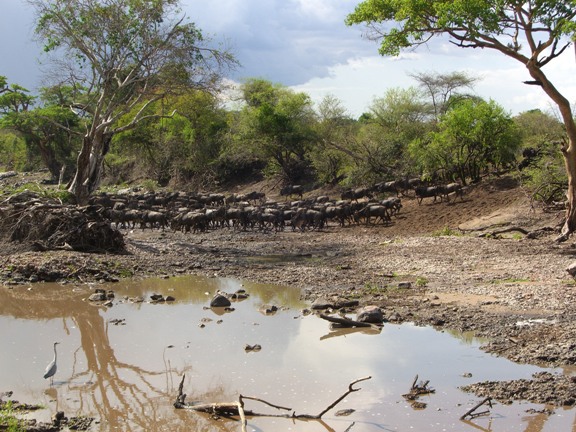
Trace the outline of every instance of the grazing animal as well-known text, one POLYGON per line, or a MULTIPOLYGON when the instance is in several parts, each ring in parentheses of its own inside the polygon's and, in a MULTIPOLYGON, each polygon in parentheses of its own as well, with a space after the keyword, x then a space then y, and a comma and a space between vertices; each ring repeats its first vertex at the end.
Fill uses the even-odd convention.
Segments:
POLYGON ((401 208, 402 208, 401 199, 397 197, 393 197, 380 201, 380 205, 384 206, 389 212, 391 216, 396 214, 400 212, 401 208))
POLYGON ((433 197, 435 203, 438 196, 442 202, 443 193, 443 187, 437 186, 428 186, 430 187, 423 186, 419 186, 415 188, 416 196, 418 200, 418 204, 420 205, 423 199, 429 197, 433 197))
POLYGON ((48 365, 43 376, 44 379, 50 378, 50 384, 52 385, 53 381, 53 377, 55 374, 57 370, 57 356, 56 345, 60 343, 58 342, 54 342, 54 357, 53 359, 48 365))
POLYGON ((280 195, 289 197, 295 195, 297 195, 301 200, 303 196, 303 187, 300 185, 290 185, 283 187, 280 191, 280 195))
POLYGON ((341 195, 341 200, 352 200, 357 201, 362 198, 372 198, 372 193, 370 188, 364 187, 359 188, 346 190, 341 195))
POLYGON ((361 218, 364 218, 366 225, 375 224, 380 221, 384 224, 389 223, 391 219, 387 208, 382 205, 369 204, 360 210, 356 211, 354 215, 355 220, 360 221, 361 218), (372 218, 375 220, 372 223, 372 218))
POLYGON ((449 196, 451 193, 455 193, 455 197, 460 197, 463 202, 464 200, 464 190, 461 184, 457 183, 450 183, 450 184, 443 186, 443 193, 447 200, 448 202, 449 200, 449 196))

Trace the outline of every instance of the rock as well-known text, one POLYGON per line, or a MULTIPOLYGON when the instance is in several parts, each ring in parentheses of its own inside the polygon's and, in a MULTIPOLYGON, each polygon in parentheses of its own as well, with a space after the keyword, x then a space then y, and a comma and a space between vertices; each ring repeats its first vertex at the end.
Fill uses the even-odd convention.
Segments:
POLYGON ((576 277, 576 261, 575 261, 566 268, 566 270, 572 277, 576 277))
POLYGON ((252 351, 256 351, 256 352, 261 350, 262 346, 258 344, 252 345, 246 344, 244 348, 246 352, 252 351))
POLYGON ((95 292, 88 297, 88 300, 94 302, 101 301, 105 301, 107 300, 105 292, 95 292))
POLYGON ((312 303, 311 308, 313 310, 322 310, 329 309, 333 307, 333 304, 331 303, 326 299, 322 297, 319 297, 312 303))
POLYGON ((275 313, 278 309, 278 307, 274 305, 264 305, 259 309, 260 311, 260 312, 266 315, 270 315, 275 313))
POLYGON ((398 288, 401 289, 410 289, 412 286, 411 282, 399 282, 398 284, 398 288))
POLYGON ((175 298, 173 296, 169 295, 167 297, 166 295, 165 301, 167 302, 171 302, 175 301, 175 298))
POLYGON ((231 303, 229 299, 225 296, 221 294, 216 294, 213 298, 210 303, 210 307, 227 307, 231 306, 231 303))
POLYGON ((362 308, 358 310, 357 315, 356 321, 366 323, 382 324, 384 318, 382 311, 378 306, 370 305, 362 308))

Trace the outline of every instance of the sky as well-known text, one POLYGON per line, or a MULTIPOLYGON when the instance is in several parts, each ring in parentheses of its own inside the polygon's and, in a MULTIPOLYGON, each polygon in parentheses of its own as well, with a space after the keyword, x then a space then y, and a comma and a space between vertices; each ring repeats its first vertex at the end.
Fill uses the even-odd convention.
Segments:
MULTIPOLYGON (((526 85, 522 82, 531 78, 523 65, 496 52, 458 48, 438 38, 428 45, 393 58, 379 56, 378 44, 363 37, 363 26, 348 27, 343 23, 346 17, 361 0, 181 0, 183 11, 202 31, 216 42, 224 42, 229 46, 241 65, 230 78, 237 82, 253 77, 263 78, 308 94, 316 104, 328 95, 335 96, 354 118, 368 111, 373 99, 383 97, 390 88, 405 88, 418 85, 410 74, 465 72, 481 79, 474 87, 474 93, 487 100, 493 99, 513 115, 531 109, 539 108, 547 111, 553 108, 550 100, 539 87, 526 85)), ((34 40, 34 14, 25 0, 0 0, 0 74, 8 77, 9 82, 22 85, 34 93, 41 85, 46 74, 46 59, 40 47, 34 40)), ((546 66, 545 71, 561 93, 571 101, 576 103, 576 78, 574 50, 570 49, 563 55, 546 66)))

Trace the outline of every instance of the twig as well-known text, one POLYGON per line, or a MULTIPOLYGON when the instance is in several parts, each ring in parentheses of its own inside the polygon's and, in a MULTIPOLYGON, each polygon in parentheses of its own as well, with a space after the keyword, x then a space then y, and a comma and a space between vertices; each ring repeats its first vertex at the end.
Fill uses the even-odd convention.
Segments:
POLYGON ((363 378, 356 380, 349 384, 348 391, 346 392, 340 397, 319 414, 315 416, 313 415, 294 415, 293 418, 304 418, 317 419, 321 419, 324 414, 333 408, 347 396, 351 393, 361 390, 361 388, 354 389, 352 386, 357 383, 363 381, 371 379, 371 375, 363 378))
POLYGON ((284 407, 275 405, 264 400, 259 398, 247 396, 240 395, 241 400, 242 399, 245 399, 257 401, 277 409, 281 410, 285 410, 289 411, 293 409, 292 408, 284 407))
POLYGON ((486 403, 488 403, 489 407, 492 408, 492 402, 491 404, 492 398, 490 397, 486 397, 486 398, 472 408, 459 418, 464 421, 467 416, 470 416, 470 418, 473 418, 489 413, 489 411, 490 410, 479 413, 474 413, 478 408, 486 403))

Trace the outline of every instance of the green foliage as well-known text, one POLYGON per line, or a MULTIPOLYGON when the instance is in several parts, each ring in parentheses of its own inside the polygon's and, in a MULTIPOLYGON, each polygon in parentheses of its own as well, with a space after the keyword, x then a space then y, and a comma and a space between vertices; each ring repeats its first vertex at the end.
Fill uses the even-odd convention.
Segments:
POLYGON ((73 204, 75 201, 73 194, 65 190, 49 187, 36 183, 25 183, 15 187, 3 187, 2 192, 9 195, 18 194, 27 191, 33 192, 43 197, 56 200, 64 204, 73 204))
POLYGON ((320 103, 317 108, 317 122, 315 128, 318 140, 316 144, 312 149, 310 153, 310 157, 318 179, 323 183, 328 184, 336 184, 345 176, 346 170, 352 163, 352 158, 348 148, 345 143, 353 141, 354 137, 357 132, 357 124, 350 116, 339 100, 331 95, 327 95, 320 103))
POLYGON ((0 411, 0 429, 5 430, 9 432, 22 432, 26 430, 24 422, 16 417, 12 401, 8 401, 1 404, 0 411))
POLYGON ((446 34, 462 47, 501 47, 501 51, 511 56, 522 49, 517 33, 504 30, 517 24, 517 30, 529 32, 532 37, 553 38, 572 37, 576 31, 576 25, 573 19, 576 2, 572 0, 561 2, 554 0, 529 0, 520 11, 515 0, 498 1, 476 0, 444 1, 439 0, 415 1, 411 0, 365 0, 360 3, 346 19, 347 25, 366 24, 372 27, 373 31, 368 36, 381 42, 379 50, 382 55, 396 56, 404 49, 425 44, 433 35, 446 34), (551 30, 540 35, 542 28, 551 30))
POLYGON ((29 163, 26 143, 22 138, 15 134, 8 131, 4 131, 0 129, 0 165, 6 170, 26 171, 32 168, 29 163))
MULTIPOLYGON (((23 140, 27 148, 27 156, 26 165, 32 166, 39 158, 55 180, 58 178, 62 167, 68 167, 68 175, 72 171, 79 142, 74 136, 74 132, 80 125, 80 118, 69 109, 70 99, 66 98, 67 87, 42 89, 40 98, 29 95, 27 90, 17 85, 13 85, 4 89, 4 94, 0 88, 0 129, 18 134, 23 140), (31 103, 36 102, 41 104, 35 108, 31 108, 31 103)), ((21 151, 15 154, 21 155, 21 151)))
POLYGON ((429 280, 425 277, 418 276, 415 281, 415 285, 420 288, 426 287, 429 282, 429 280))
MULTIPOLYGON (((84 90, 83 97, 72 105, 88 122, 73 182, 70 187, 80 203, 85 203, 100 184, 104 158, 110 149, 110 143, 114 135, 134 128, 153 119, 157 120, 163 116, 147 108, 159 100, 194 89, 215 90, 221 88, 221 75, 227 68, 235 66, 236 62, 230 53, 210 47, 210 42, 195 25, 182 16, 178 0, 112 0, 103 2, 76 0, 63 1, 43 0, 29 0, 38 16, 36 34, 42 40, 46 51, 66 51, 62 56, 63 76, 70 85, 80 85, 84 90)), ((167 151, 159 155, 159 166, 154 174, 160 183, 166 180, 167 151)), ((169 136, 157 141, 172 151, 178 140, 169 136)))
POLYGON ((464 100, 442 117, 438 125, 438 130, 430 133, 424 140, 414 140, 409 147, 409 151, 422 170, 432 177, 438 177, 448 180, 459 179, 464 185, 469 178, 473 181, 479 181, 483 173, 488 171, 511 167, 515 162, 517 152, 520 146, 520 134, 510 116, 504 112, 503 108, 493 101, 487 102, 475 100, 464 100))
POLYGON ((522 142, 522 147, 528 157, 521 160, 519 167, 519 176, 523 184, 531 193, 535 200, 548 204, 554 201, 563 201, 567 178, 561 147, 567 139, 563 125, 553 116, 538 110, 532 110, 521 113, 513 119, 521 132, 522 142))
POLYGON ((439 230, 435 231, 431 234, 433 237, 450 236, 462 236, 462 235, 461 231, 457 230, 451 228, 447 226, 439 230))
POLYGON ((158 188, 158 184, 155 180, 149 179, 145 179, 140 184, 143 190, 147 192, 155 192, 158 188))
POLYGON ((310 97, 304 93, 296 93, 289 89, 273 84, 261 79, 246 80, 242 87, 242 91, 246 105, 235 119, 233 139, 238 143, 252 148, 254 152, 262 154, 267 161, 269 172, 278 172, 284 177, 285 181, 295 183, 302 179, 306 175, 310 165, 308 153, 318 140, 314 129, 315 121, 315 115, 310 97))
MULTIPOLYGON (((112 152, 117 161, 129 159, 137 162, 125 168, 136 170, 142 175, 152 179, 163 186, 173 183, 184 184, 202 178, 206 179, 215 177, 216 166, 223 150, 225 133, 228 127, 226 120, 226 112, 221 108, 218 99, 210 93, 197 90, 191 90, 181 95, 170 98, 163 102, 148 105, 145 110, 148 115, 162 117, 160 121, 151 118, 134 128, 117 135, 113 143, 112 152), (175 111, 171 116, 165 116, 166 111, 175 111)), ((129 112, 120 122, 129 122, 135 113, 129 112)), ((141 110, 142 105, 134 109, 141 110)))

